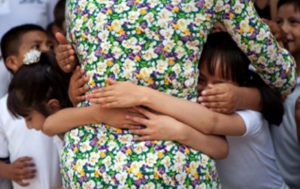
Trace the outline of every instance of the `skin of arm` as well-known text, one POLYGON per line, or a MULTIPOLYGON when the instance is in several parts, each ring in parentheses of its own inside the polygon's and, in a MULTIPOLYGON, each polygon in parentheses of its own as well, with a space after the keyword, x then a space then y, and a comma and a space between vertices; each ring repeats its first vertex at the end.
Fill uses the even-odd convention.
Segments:
POLYGON ((174 97, 150 88, 142 86, 138 86, 129 82, 115 82, 110 87, 95 89, 88 98, 94 103, 105 104, 103 105, 99 105, 105 108, 121 108, 138 106, 142 105, 147 107, 154 111, 158 112, 165 115, 168 115, 188 125, 205 134, 228 135, 242 135, 245 131, 244 123, 240 116, 235 114, 225 115, 214 112, 197 103, 174 97))
POLYGON ((201 132, 205 134, 229 135, 233 135, 237 136, 242 135, 245 131, 244 123, 241 117, 235 114, 225 115, 219 113, 213 112, 203 106, 196 103, 174 97, 165 94, 148 88, 143 88, 145 97, 143 104, 148 107, 163 114, 165 114, 178 119, 180 121, 187 124, 201 132), (152 90, 152 92, 147 91, 152 90), (150 95, 145 95, 147 94, 152 94, 150 95))
POLYGON ((69 108, 63 109, 53 114, 47 118, 43 126, 42 131, 46 134, 51 136, 57 134, 63 133, 72 129, 88 124, 93 124, 103 122, 118 128, 122 128, 125 126, 130 130, 130 126, 135 124, 133 122, 125 119, 126 115, 131 114, 137 115, 129 111, 129 109, 104 109, 97 105, 92 105, 92 106, 77 108, 69 108))
POLYGON ((228 144, 225 139, 225 138, 220 136, 206 135, 183 123, 169 116, 154 113, 142 108, 137 108, 137 111, 145 117, 141 117, 129 116, 127 118, 146 127, 134 129, 130 130, 134 134, 136 134, 140 136, 133 139, 137 141, 154 140, 163 140, 176 141, 182 144, 189 146, 206 154, 216 159, 221 159, 226 157, 228 153, 228 144))
POLYGON ((240 98, 241 97, 242 97, 238 104, 236 110, 239 109, 251 109, 257 111, 261 111, 262 108, 261 97, 259 90, 256 88, 241 87, 237 87, 238 93, 240 98))
POLYGON ((185 125, 184 123, 178 122, 178 124, 183 124, 182 129, 178 136, 179 138, 175 140, 180 143, 191 147, 202 152, 215 159, 223 159, 227 157, 228 153, 228 144, 225 139, 225 137, 210 135, 206 135, 189 126, 185 125))

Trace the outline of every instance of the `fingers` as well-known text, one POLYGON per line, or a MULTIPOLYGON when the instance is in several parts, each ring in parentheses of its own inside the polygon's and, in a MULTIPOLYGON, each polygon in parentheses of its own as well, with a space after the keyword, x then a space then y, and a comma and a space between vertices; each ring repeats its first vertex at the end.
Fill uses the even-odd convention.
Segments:
POLYGON ((134 123, 137 123, 141 125, 146 125, 146 126, 150 125, 150 121, 147 119, 141 117, 137 117, 128 115, 127 114, 126 119, 136 122, 134 123))
POLYGON ((17 162, 17 161, 21 162, 32 161, 32 158, 27 156, 24 156, 19 158, 15 161, 17 162))
POLYGON ((151 119, 155 117, 153 116, 157 115, 149 111, 144 108, 134 108, 137 112, 143 115, 147 118, 151 119))
POLYGON ((66 38, 62 33, 57 32, 56 34, 55 32, 55 37, 59 44, 69 44, 69 43, 66 38))
POLYGON ((224 89, 223 89, 219 87, 214 87, 210 86, 212 87, 207 88, 203 90, 202 89, 201 95, 203 96, 216 95, 221 94, 225 92, 224 89))
POLYGON ((207 102, 223 102, 225 98, 225 95, 223 94, 219 94, 221 95, 214 95, 206 96, 202 96, 198 97, 198 102, 204 103, 207 102))
POLYGON ((137 129, 129 130, 133 133, 131 134, 139 135, 143 135, 141 136, 145 135, 149 135, 150 134, 150 130, 146 128, 142 128, 144 129, 137 129))
POLYGON ((58 64, 63 71, 68 73, 72 71, 73 67, 75 64, 75 52, 70 44, 66 39, 64 35, 60 33, 56 33, 55 36, 59 44, 56 49, 55 51, 56 55, 56 59, 58 63, 58 64))
POLYGON ((36 172, 35 165, 30 157, 22 157, 18 159, 12 164, 14 168, 13 167, 14 173, 14 179, 19 185, 23 186, 27 186, 28 184, 29 183, 24 181, 27 180, 32 179, 36 176, 36 172))

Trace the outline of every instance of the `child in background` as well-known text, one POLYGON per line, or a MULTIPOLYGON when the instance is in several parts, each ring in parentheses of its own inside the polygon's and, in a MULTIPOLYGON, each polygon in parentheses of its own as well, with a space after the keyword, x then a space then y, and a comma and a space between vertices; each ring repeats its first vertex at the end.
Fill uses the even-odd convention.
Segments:
POLYGON ((56 5, 54 9, 54 21, 47 26, 47 31, 52 42, 53 42, 55 48, 57 46, 57 42, 55 38, 55 34, 58 32, 64 35, 66 34, 65 21, 65 10, 66 0, 59 0, 56 5))
MULTIPOLYGON (((65 132, 73 128, 86 124, 105 122, 122 129, 135 129, 136 122, 125 119, 126 114, 127 115, 135 116, 138 115, 126 109, 121 110, 115 109, 103 109, 98 105, 94 105, 89 107, 79 108, 68 108, 57 112, 58 110, 69 107, 60 103, 67 100, 65 95, 57 95, 58 91, 62 91, 64 88, 58 84, 61 76, 60 70, 53 66, 49 69, 49 65, 54 65, 54 60, 48 55, 42 53, 40 59, 32 61, 32 65, 24 65, 15 76, 9 88, 8 107, 14 116, 22 116, 26 118, 27 126, 31 126, 38 130, 43 129, 44 132, 51 135, 65 132), (51 78, 56 78, 56 82, 52 84, 52 80, 46 81, 47 77, 42 74, 37 74, 36 70, 40 70, 40 72, 45 72, 45 70, 51 70, 51 78), (23 80, 24 75, 30 75, 27 80, 23 80), (33 80, 35 82, 34 89, 32 84, 33 80), (56 123, 63 123, 63 125, 56 123)), ((216 158, 221 158, 226 156, 227 147, 225 141, 219 137, 215 136, 206 136, 200 133, 194 132, 194 128, 187 129, 183 136, 179 137, 179 139, 189 140, 188 144, 189 144, 197 149, 201 150, 216 158), (196 137, 198 142, 199 143, 193 144, 196 137), (220 148, 223 150, 214 150, 220 148)), ((178 128, 174 133, 181 131, 178 128)))
MULTIPOLYGON (((94 103, 100 103, 102 107, 128 107, 142 105, 164 114, 172 116, 177 116, 178 121, 183 121, 191 123, 191 117, 198 117, 198 121, 190 126, 197 130, 207 134, 226 135, 229 145, 229 153, 226 159, 217 161, 217 167, 219 174, 222 187, 226 189, 237 188, 280 188, 286 186, 277 168, 275 161, 275 154, 267 122, 259 112, 249 110, 239 111, 234 114, 226 115, 212 112, 197 104, 184 102, 175 98, 144 87, 140 87, 128 82, 113 82, 113 85, 102 89, 97 89, 89 96, 94 103), (179 113, 183 115, 178 119, 179 113)), ((248 70, 249 60, 230 37, 227 33, 220 32, 210 35, 204 47, 200 65, 200 76, 199 81, 200 85, 205 86, 212 83, 229 83, 240 86, 249 87, 257 87, 264 94, 269 95, 269 100, 265 105, 273 108, 273 116, 268 116, 268 121, 277 123, 281 121, 283 110, 279 95, 277 95, 261 80, 259 76, 248 70)), ((170 117, 162 116, 144 109, 139 109, 139 112, 144 114, 145 118, 140 118, 129 116, 128 118, 141 124, 146 126, 146 128, 137 128, 131 131, 135 134, 143 135, 136 140, 148 140, 169 139, 170 134, 174 135, 174 125, 187 125, 183 123, 169 124, 170 117)), ((183 132, 176 134, 179 136, 183 132)), ((198 142, 195 138, 194 143, 198 142)))
POLYGON ((287 39, 286 43, 286 47, 294 57, 296 61, 297 67, 297 72, 298 78, 296 87, 292 93, 285 99, 284 103, 285 113, 282 124, 278 127, 271 127, 271 131, 274 145, 277 157, 278 166, 288 186, 292 189, 296 189, 300 188, 300 78, 299 80, 300 72, 300 0, 279 0, 278 5, 278 9, 277 22, 284 32, 285 38, 287 39))
MULTIPOLYGON (((0 177, 9 179, 13 181, 13 187, 16 189, 22 188, 23 189, 51 189, 57 186, 61 185, 61 181, 59 171, 59 161, 58 152, 53 142, 53 139, 40 132, 27 129, 25 123, 24 119, 14 119, 9 112, 7 108, 7 95, 0 100, 0 147, 0 156, 1 158, 10 156, 11 165, 0 161, 0 177)), ((15 74, 23 64, 24 54, 31 49, 36 49, 42 51, 48 51, 51 47, 51 43, 48 38, 45 30, 39 26, 28 24, 15 27, 8 31, 3 37, 1 41, 1 49, 5 65, 11 73, 15 74)), ((24 76, 23 80, 24 80, 29 76, 24 76)))

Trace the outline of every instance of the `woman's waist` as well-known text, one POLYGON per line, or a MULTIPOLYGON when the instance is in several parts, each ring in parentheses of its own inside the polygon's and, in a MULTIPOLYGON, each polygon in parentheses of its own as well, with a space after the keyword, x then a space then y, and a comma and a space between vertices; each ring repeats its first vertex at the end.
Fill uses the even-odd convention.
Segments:
POLYGON ((202 153, 189 147, 178 143, 174 141, 154 140, 156 141, 144 141, 138 142, 133 139, 138 136, 133 134, 129 130, 125 129, 118 129, 105 124, 91 124, 93 125, 88 125, 78 128, 72 130, 66 133, 65 138, 65 146, 71 146, 79 148, 83 146, 97 146, 97 148, 102 149, 106 148, 111 150, 115 149, 121 150, 142 151, 146 151, 148 150, 152 152, 157 151, 163 150, 165 152, 177 150, 181 151, 184 155, 195 154, 200 154, 202 153))

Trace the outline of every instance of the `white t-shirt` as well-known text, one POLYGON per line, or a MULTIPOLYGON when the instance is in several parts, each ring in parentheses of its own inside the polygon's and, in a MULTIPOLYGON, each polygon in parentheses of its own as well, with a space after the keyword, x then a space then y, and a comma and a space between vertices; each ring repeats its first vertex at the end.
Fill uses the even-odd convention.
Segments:
POLYGON ((7 106, 7 95, 0 99, 0 143, 0 157, 10 157, 10 161, 13 162, 20 157, 25 156, 32 157, 37 169, 37 174, 35 178, 28 181, 31 184, 27 187, 22 187, 13 182, 14 189, 52 189, 57 186, 61 185, 61 178, 59 172, 59 157, 56 145, 54 143, 53 138, 49 137, 38 131, 27 129, 24 119, 14 119, 8 111, 7 106))
POLYGON ((258 112, 247 110, 243 111, 236 112, 241 116, 245 123, 246 131, 243 136, 226 136, 229 144, 229 153, 227 158, 223 160, 217 160, 216 163, 221 182, 222 188, 227 189, 266 189, 274 189, 281 188, 284 183, 283 179, 280 174, 276 164, 275 153, 267 121, 263 119, 263 116, 258 112))
POLYGON ((11 75, 10 73, 6 68, 4 64, 3 59, 2 61, 0 57, 0 82, 1 80, 0 89, 0 98, 2 98, 7 92, 8 87, 11 80, 11 75))

